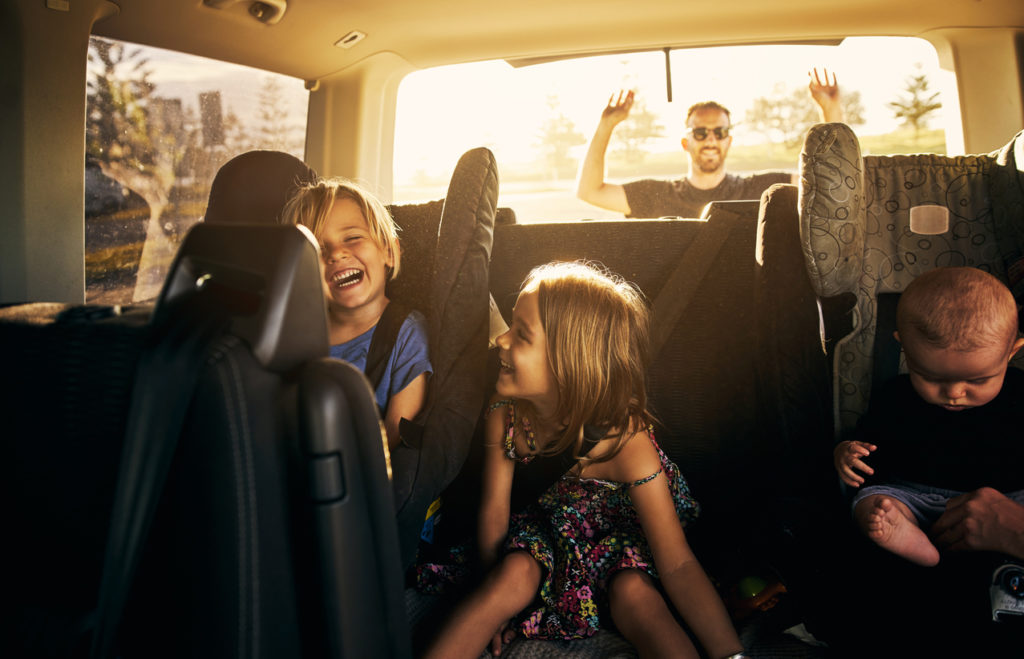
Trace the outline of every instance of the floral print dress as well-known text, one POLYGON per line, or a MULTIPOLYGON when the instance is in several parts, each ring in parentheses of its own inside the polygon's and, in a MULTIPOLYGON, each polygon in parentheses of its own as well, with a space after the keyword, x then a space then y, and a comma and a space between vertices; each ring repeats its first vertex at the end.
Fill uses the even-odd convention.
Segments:
POLYGON ((519 630, 525 637, 566 640, 589 637, 599 630, 599 609, 605 606, 607 580, 619 570, 635 568, 657 577, 652 555, 629 496, 629 489, 652 480, 664 470, 679 520, 693 521, 700 509, 678 467, 660 450, 649 428, 649 434, 661 461, 661 470, 633 483, 620 483, 594 479, 563 477, 542 494, 539 500, 511 518, 505 551, 526 550, 545 568, 537 600, 519 616, 519 630))

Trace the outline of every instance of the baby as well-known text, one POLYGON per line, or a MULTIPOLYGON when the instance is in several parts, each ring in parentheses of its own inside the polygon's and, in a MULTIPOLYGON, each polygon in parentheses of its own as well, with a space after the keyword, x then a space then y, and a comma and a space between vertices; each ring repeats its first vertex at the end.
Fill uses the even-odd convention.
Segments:
POLYGON ((1024 338, 1018 338, 1018 311, 1010 291, 996 278, 974 267, 934 268, 914 280, 904 291, 898 304, 896 337, 902 344, 908 372, 886 383, 873 395, 869 409, 859 423, 854 440, 838 443, 833 460, 843 482, 860 490, 853 499, 853 514, 856 524, 875 544, 924 567, 939 563, 939 547, 951 544, 942 531, 957 524, 953 512, 966 493, 1006 498, 1024 507, 1024 473, 1020 468, 1024 452, 1021 430, 1024 426, 1024 372, 1008 366, 1011 358, 1024 344, 1024 338))

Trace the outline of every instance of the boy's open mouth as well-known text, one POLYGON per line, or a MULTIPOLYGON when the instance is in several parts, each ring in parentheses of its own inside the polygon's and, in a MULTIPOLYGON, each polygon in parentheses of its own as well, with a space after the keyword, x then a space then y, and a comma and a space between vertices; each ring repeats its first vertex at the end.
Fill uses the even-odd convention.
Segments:
POLYGON ((499 358, 499 363, 502 370, 508 371, 510 372, 514 370, 511 364, 499 358))
POLYGON ((345 269, 334 274, 331 279, 331 286, 338 288, 342 288, 354 285, 360 282, 364 276, 364 272, 357 269, 345 269))

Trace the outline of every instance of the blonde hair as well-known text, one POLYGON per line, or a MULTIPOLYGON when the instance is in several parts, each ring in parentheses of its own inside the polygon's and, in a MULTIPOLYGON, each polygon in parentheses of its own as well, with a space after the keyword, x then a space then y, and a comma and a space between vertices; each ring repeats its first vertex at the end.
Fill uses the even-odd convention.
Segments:
POLYGON ((571 448, 578 459, 582 445, 581 430, 585 424, 613 434, 608 437, 617 445, 598 460, 607 461, 619 452, 630 430, 649 425, 652 420, 646 409, 645 381, 649 352, 649 312, 642 294, 632 285, 598 265, 579 261, 550 263, 531 270, 522 287, 523 293, 536 291, 541 325, 546 339, 548 360, 557 384, 559 395, 557 418, 566 421, 564 431, 542 453, 555 455, 571 448))
POLYGON ((897 327, 902 339, 917 337, 939 348, 968 351, 1003 343, 1009 346, 1018 334, 1018 313, 1014 299, 1009 289, 995 277, 977 268, 965 267, 944 267, 931 270, 914 279, 901 296, 897 309, 897 327))
POLYGON ((350 199, 358 205, 366 221, 373 241, 381 250, 391 255, 394 263, 389 277, 393 279, 398 275, 400 264, 400 248, 398 236, 398 227, 384 204, 364 188, 353 181, 339 177, 329 178, 319 178, 311 183, 300 186, 295 194, 288 200, 282 211, 282 222, 286 224, 301 224, 310 229, 318 240, 322 240, 322 234, 326 219, 336 201, 342 199, 350 199))

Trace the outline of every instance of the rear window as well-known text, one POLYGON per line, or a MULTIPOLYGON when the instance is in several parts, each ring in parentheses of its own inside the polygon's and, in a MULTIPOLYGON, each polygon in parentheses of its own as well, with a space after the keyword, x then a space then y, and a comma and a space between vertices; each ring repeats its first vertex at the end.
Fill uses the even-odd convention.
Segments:
POLYGON ((303 157, 308 96, 303 81, 258 70, 164 50, 93 37, 89 43, 85 178, 86 300, 91 303, 126 304, 155 298, 178 246, 188 228, 203 216, 211 182, 220 165, 238 154, 257 148, 281 150, 303 157))
POLYGON ((846 108, 846 119, 860 138, 864 153, 963 152, 954 75, 940 68, 935 50, 926 40, 906 38, 849 38, 836 45, 771 45, 670 50, 672 101, 668 101, 665 52, 659 51, 608 55, 517 66, 501 60, 435 68, 409 74, 400 87, 397 109, 394 160, 394 198, 397 203, 443 198, 451 171, 461 153, 485 145, 496 154, 501 180, 499 205, 514 208, 518 222, 578 219, 611 219, 623 216, 585 203, 575 198, 575 176, 608 98, 619 89, 633 89, 637 97, 630 118, 615 129, 606 156, 606 181, 619 183, 638 178, 678 179, 686 175, 688 164, 680 145, 687 107, 698 101, 716 100, 731 111, 734 138, 727 159, 727 172, 742 173, 766 170, 796 171, 803 133, 818 117, 807 90, 808 72, 815 67, 836 73, 846 108))

